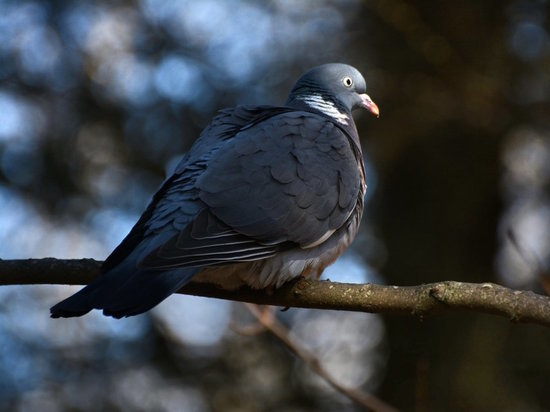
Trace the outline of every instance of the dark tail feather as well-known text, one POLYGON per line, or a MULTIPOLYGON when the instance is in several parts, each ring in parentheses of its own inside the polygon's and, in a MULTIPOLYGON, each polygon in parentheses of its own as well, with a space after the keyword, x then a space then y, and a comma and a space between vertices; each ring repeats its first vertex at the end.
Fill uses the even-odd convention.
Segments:
POLYGON ((102 276, 75 294, 53 306, 50 310, 52 318, 81 316, 94 309, 102 309, 105 315, 118 318, 137 315, 151 309, 191 280, 197 270, 193 268, 162 272, 156 271, 138 271, 128 277, 128 272, 120 268, 116 268, 102 276))
POLYGON ((86 287, 73 295, 50 308, 50 314, 52 318, 58 318, 62 317, 64 318, 81 316, 87 313, 93 309, 93 306, 88 303, 87 287, 86 287))

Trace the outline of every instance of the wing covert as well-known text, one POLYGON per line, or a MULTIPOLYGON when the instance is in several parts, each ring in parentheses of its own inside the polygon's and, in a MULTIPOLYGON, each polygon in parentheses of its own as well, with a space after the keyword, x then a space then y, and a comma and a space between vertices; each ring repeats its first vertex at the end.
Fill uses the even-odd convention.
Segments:
POLYGON ((329 231, 337 229, 345 223, 354 207, 360 191, 360 176, 357 160, 345 134, 331 122, 317 115, 305 112, 294 112, 276 116, 238 133, 235 139, 227 144, 197 181, 200 198, 217 218, 236 231, 261 242, 295 242, 302 246, 314 243, 329 231))
POLYGON ((147 268, 165 269, 174 267, 209 266, 268 258, 281 251, 298 245, 305 248, 322 243, 335 231, 346 223, 357 202, 361 181, 356 155, 349 143, 347 135, 331 122, 317 115, 306 112, 290 112, 274 116, 240 130, 209 158, 203 170, 194 179, 192 187, 186 194, 192 193, 200 209, 192 219, 166 242, 144 258, 140 265, 147 268))

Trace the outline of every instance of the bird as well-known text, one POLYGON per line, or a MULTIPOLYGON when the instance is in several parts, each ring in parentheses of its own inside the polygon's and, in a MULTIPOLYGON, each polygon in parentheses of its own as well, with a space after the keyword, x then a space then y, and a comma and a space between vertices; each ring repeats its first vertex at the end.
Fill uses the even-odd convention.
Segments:
POLYGON ((314 67, 298 79, 283 106, 241 106, 220 110, 153 197, 143 214, 128 234, 103 263, 101 276, 73 295, 51 307, 50 314, 53 318, 82 316, 94 309, 102 310, 104 315, 119 318, 141 314, 151 309, 190 281, 211 283, 231 291, 246 286, 256 290, 277 288, 297 277, 317 277, 348 248, 358 231, 367 184, 359 136, 351 112, 362 107, 378 117, 380 109, 367 94, 365 79, 355 67, 341 63, 330 63, 314 67))

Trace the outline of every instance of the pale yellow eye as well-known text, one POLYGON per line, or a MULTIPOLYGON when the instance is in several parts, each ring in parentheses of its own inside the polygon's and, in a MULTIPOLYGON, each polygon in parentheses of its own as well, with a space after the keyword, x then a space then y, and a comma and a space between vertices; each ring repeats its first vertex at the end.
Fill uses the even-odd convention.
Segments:
POLYGON ((342 81, 345 87, 350 88, 353 84, 353 80, 348 76, 347 76, 343 78, 342 81))

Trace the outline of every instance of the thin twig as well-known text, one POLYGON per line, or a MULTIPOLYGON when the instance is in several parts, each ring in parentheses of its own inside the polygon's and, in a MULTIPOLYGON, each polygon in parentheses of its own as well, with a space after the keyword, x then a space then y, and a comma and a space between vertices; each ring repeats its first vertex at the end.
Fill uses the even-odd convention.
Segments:
POLYGON ((257 336, 267 331, 267 329, 259 322, 254 324, 248 325, 242 325, 234 323, 230 323, 230 329, 236 333, 243 336, 257 336))
POLYGON ((261 325, 275 336, 289 349, 307 365, 319 376, 327 382, 336 390, 353 401, 358 405, 367 410, 372 410, 378 412, 398 412, 396 409, 373 395, 364 393, 356 389, 348 388, 338 382, 332 376, 322 365, 318 358, 312 353, 290 336, 288 329, 278 321, 271 311, 260 310, 258 306, 250 303, 244 303, 244 304, 261 325))

